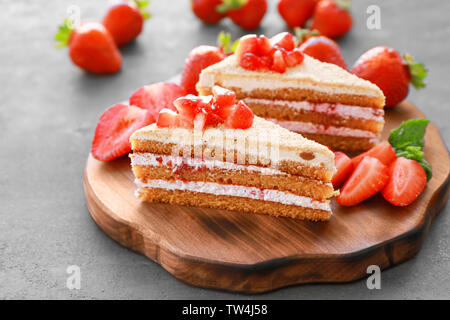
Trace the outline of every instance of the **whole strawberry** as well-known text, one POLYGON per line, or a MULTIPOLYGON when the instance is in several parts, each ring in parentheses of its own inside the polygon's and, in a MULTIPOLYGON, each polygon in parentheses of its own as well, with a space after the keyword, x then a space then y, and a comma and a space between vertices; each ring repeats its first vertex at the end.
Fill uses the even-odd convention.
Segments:
POLYGON ((189 54, 185 61, 185 62, 181 76, 181 86, 185 89, 188 94, 197 94, 197 91, 195 87, 196 83, 198 82, 200 73, 203 69, 224 59, 225 56, 221 48, 210 46, 203 45, 193 49, 189 54))
POLYGON ((119 47, 123 46, 136 38, 141 33, 145 19, 149 18, 150 14, 146 11, 145 7, 148 5, 148 1, 136 0, 134 1, 123 1, 111 7, 108 11, 103 19, 102 23, 112 36, 115 42, 119 47))
POLYGON ((379 46, 371 49, 364 53, 356 62, 351 71, 352 73, 377 85, 383 92, 386 98, 386 107, 390 107, 394 106, 405 99, 409 91, 410 81, 417 90, 426 86, 423 80, 427 76, 427 71, 423 64, 415 62, 411 55, 405 54, 402 59, 401 55, 394 49, 383 46, 379 46))
POLYGON ((315 9, 311 28, 319 31, 323 35, 332 38, 340 37, 347 33, 351 29, 353 22, 352 17, 349 11, 350 7, 350 0, 321 0, 317 5, 315 9))
POLYGON ((194 14, 204 22, 210 24, 215 24, 219 22, 223 18, 227 15, 223 13, 221 13, 217 10, 217 6, 221 4, 223 0, 191 0, 191 7, 194 14))
POLYGON ((303 26, 306 22, 313 14, 315 8, 319 0, 279 0, 277 7, 279 13, 286 23, 290 28, 299 27, 303 26))
POLYGON ((267 10, 267 0, 223 0, 221 5, 216 8, 222 13, 226 13, 227 15, 232 21, 243 29, 248 30, 253 30, 258 28, 267 10))
POLYGON ((69 26, 69 22, 66 18, 64 25, 59 27, 59 30, 54 39, 59 42, 58 47, 69 46, 69 55, 74 64, 87 71, 98 74, 116 73, 120 70, 122 63, 122 57, 111 35, 102 24, 93 22, 85 23, 74 29, 69 26))
POLYGON ((314 36, 310 37, 300 45, 299 49, 304 53, 318 60, 323 62, 335 64, 346 70, 346 64, 343 58, 339 47, 337 43, 330 39, 324 36, 314 36))

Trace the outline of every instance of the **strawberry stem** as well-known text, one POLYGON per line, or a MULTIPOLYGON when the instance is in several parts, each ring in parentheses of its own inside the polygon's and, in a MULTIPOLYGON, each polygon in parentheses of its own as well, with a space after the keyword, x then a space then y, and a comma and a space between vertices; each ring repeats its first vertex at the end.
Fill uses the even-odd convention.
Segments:
POLYGON ((424 64, 417 62, 415 62, 414 57, 410 54, 404 54, 403 57, 404 61, 408 67, 410 72, 411 77, 410 81, 413 86, 417 89, 425 88, 426 84, 423 80, 424 79, 425 79, 427 75, 428 69, 425 68, 424 64))
POLYGON ((227 54, 229 53, 233 53, 235 50, 239 41, 239 40, 234 41, 231 45, 231 35, 232 34, 221 31, 218 36, 217 43, 220 48, 222 48, 223 53, 227 54))
POLYGON ((248 1, 249 0, 223 0, 222 3, 216 6, 216 11, 220 13, 225 13, 230 10, 236 10, 244 6, 248 1))
POLYGON ((337 0, 336 3, 338 7, 344 10, 345 10, 349 11, 351 7, 351 0, 337 0))
POLYGON ((61 48, 67 46, 68 46, 69 42, 70 36, 73 30, 73 26, 68 18, 66 18, 63 24, 58 27, 58 31, 55 35, 55 39, 58 43, 54 46, 57 48, 61 48))
POLYGON ((314 30, 299 28, 301 27, 295 27, 294 30, 295 37, 296 39, 297 45, 302 43, 304 41, 311 37, 316 36, 320 36, 320 32, 319 31, 315 29, 314 30))
POLYGON ((148 4, 149 6, 150 1, 148 0, 134 0, 138 8, 138 9, 142 15, 143 15, 144 19, 149 19, 151 16, 150 12, 147 9, 148 4))

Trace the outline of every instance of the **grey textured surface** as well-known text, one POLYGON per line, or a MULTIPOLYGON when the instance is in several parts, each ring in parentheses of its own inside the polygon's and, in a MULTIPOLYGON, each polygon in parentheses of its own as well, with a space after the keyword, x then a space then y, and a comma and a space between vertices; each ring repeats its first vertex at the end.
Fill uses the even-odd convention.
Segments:
MULTIPOLYGON (((446 207, 434 222, 420 252, 414 259, 382 273, 382 290, 367 290, 365 280, 345 284, 296 286, 257 296, 250 296, 196 288, 179 282, 154 262, 122 247, 106 236, 91 219, 85 204, 82 183, 83 169, 97 120, 105 108, 128 97, 135 89, 145 84, 164 80, 180 72, 185 58, 194 45, 214 43, 218 30, 229 30, 236 37, 243 33, 228 21, 214 28, 204 26, 190 12, 188 0, 169 1, 153 0, 150 7, 154 17, 146 23, 145 30, 137 41, 122 50, 124 58, 123 70, 114 76, 97 76, 86 74, 71 64, 66 51, 53 49, 53 34, 65 15, 68 4, 80 5, 84 20, 101 18, 108 1, 2 1, 0 5, 0 96, 0 147, 0 298, 141 298, 158 299, 201 298, 208 299, 225 298, 248 299, 256 298, 291 299, 324 298, 450 298, 450 206, 446 207), (66 289, 66 268, 70 265, 81 266, 81 290, 66 289)), ((408 99, 422 109, 429 119, 437 125, 448 144, 450 135, 448 104, 450 25, 446 12, 450 11, 450 1, 394 0, 353 1, 354 29, 340 42, 346 62, 351 65, 362 52, 374 45, 383 44, 412 53, 430 69, 427 88, 421 91, 412 91, 408 99), (369 31, 366 26, 366 9, 370 3, 381 7, 382 30, 369 31)), ((275 9, 274 0, 259 32, 271 35, 284 30, 284 25, 275 9)))

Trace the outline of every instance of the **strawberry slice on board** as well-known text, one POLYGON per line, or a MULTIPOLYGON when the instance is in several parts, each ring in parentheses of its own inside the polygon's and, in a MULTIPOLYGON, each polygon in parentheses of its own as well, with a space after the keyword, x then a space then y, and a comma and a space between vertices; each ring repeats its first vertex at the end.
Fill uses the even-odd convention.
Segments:
POLYGON ((385 187, 389 180, 388 167, 379 160, 377 158, 366 156, 358 165, 344 185, 337 200, 338 203, 344 206, 354 206, 371 197, 380 191, 385 187))
POLYGON ((396 158, 396 154, 393 148, 388 141, 384 141, 365 152, 353 158, 352 161, 355 168, 357 167, 364 157, 369 156, 376 158, 381 161, 384 165, 390 165, 396 158))
POLYGON ((332 183, 335 188, 341 185, 351 173, 352 172, 354 167, 352 161, 345 153, 338 151, 336 152, 335 153, 335 166, 337 170, 332 179, 332 183))
POLYGON ((427 177, 424 169, 417 161, 399 157, 389 167, 390 178, 387 184, 382 191, 382 195, 387 201, 396 206, 406 206, 415 201, 425 188, 427 183, 427 177))
POLYGON ((101 116, 97 125, 92 143, 91 152, 94 158, 103 161, 109 161, 119 157, 131 151, 131 145, 129 141, 130 136, 137 130, 148 125, 152 122, 147 111, 137 107, 119 103, 112 106, 105 111, 101 116))
POLYGON ((174 83, 168 82, 161 82, 145 86, 138 89, 132 94, 129 100, 129 104, 145 109, 149 112, 149 116, 152 121, 155 122, 159 112, 161 110, 164 108, 175 110, 175 108, 173 104, 174 100, 186 94, 185 90, 180 86, 174 83))

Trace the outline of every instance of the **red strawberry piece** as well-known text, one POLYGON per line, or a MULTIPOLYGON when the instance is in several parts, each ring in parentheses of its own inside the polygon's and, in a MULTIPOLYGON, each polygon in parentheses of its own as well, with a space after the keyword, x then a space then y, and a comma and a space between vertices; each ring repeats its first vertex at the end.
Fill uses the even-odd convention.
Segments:
POLYGON ((149 118, 147 111, 140 108, 123 104, 115 104, 104 112, 101 116, 97 125, 92 143, 91 152, 94 157, 95 158, 102 161, 109 161, 125 154, 131 151, 131 146, 129 140, 130 136, 137 130, 148 125, 152 122, 149 118))
POLYGON ((195 87, 199 79, 200 72, 205 68, 216 63, 221 61, 225 57, 220 48, 211 46, 206 46, 202 45, 193 49, 189 54, 185 62, 181 76, 181 86, 185 89, 187 93, 193 94, 197 94, 197 91, 195 87))
POLYGON ((273 64, 271 68, 271 70, 276 71, 274 72, 284 73, 286 70, 286 63, 283 54, 284 53, 280 50, 276 50, 273 55, 273 64))
POLYGON ((346 70, 346 64, 343 58, 339 47, 336 42, 326 37, 322 36, 314 36, 316 37, 311 37, 301 44, 299 48, 303 53, 308 55, 318 60, 323 62, 335 64, 346 70))
POLYGON ((223 0, 191 0, 191 6, 192 10, 196 16, 204 22, 210 24, 215 24, 219 22, 223 18, 226 16, 224 13, 220 13, 217 9, 217 6, 221 4, 223 0))
POLYGON ((304 58, 304 54, 297 48, 287 53, 286 59, 286 63, 288 67, 292 67, 297 65, 303 62, 304 58))
POLYGON ((218 106, 222 108, 226 108, 234 106, 236 103, 236 93, 232 91, 222 87, 215 85, 212 90, 215 102, 218 106))
POLYGON ((384 165, 389 166, 396 158, 396 154, 394 150, 391 145, 387 141, 383 141, 374 147, 363 153, 353 158, 352 161, 355 168, 360 163, 364 157, 368 156, 376 158, 381 161, 384 165))
POLYGON ((418 196, 422 193, 427 183, 427 176, 422 166, 417 161, 399 157, 389 166, 390 177, 388 183, 381 192, 384 198, 393 205, 400 206, 406 206, 415 201, 418 196))
POLYGON ((275 47, 282 48, 288 51, 292 51, 295 47, 295 42, 294 37, 291 33, 287 32, 283 32, 276 35, 270 39, 271 44, 275 47))
POLYGON ((185 95, 184 89, 178 85, 174 83, 168 82, 161 82, 145 86, 138 89, 132 94, 129 100, 129 104, 148 110, 150 119, 154 122, 155 121, 160 110, 166 108, 174 110, 175 108, 173 105, 174 100, 179 97, 185 95))
POLYGON ((316 29, 323 35, 332 38, 336 38, 344 35, 351 29, 353 22, 352 17, 349 11, 350 7, 350 1, 340 0, 321 0, 317 5, 314 12, 311 29, 316 29))
POLYGON ((388 167, 376 158, 367 156, 360 162, 344 185, 337 200, 338 203, 344 206, 352 206, 358 204, 374 195, 383 189, 389 180, 388 167))
POLYGON ((364 53, 357 61, 351 70, 354 74, 375 84, 382 90, 386 98, 386 107, 390 107, 394 106, 405 99, 409 91, 409 83, 411 82, 415 88, 420 89, 426 85, 422 80, 426 77, 427 71, 423 64, 415 62, 411 55, 404 55, 403 59, 395 49, 383 46, 379 46, 371 49, 364 53))
POLYGON ((290 28, 299 27, 303 26, 310 17, 312 16, 318 0, 279 0, 277 5, 278 11, 281 16, 286 23, 290 28))
POLYGON ((337 170, 332 179, 332 183, 335 188, 341 185, 351 173, 354 167, 352 161, 345 153, 337 151, 336 153, 335 151, 335 166, 337 170))
POLYGON ((263 56, 269 55, 273 54, 274 49, 275 50, 271 42, 266 36, 262 35, 258 38, 258 40, 259 54, 263 56))
POLYGON ((222 0, 222 4, 218 8, 219 12, 225 13, 226 11, 228 17, 236 24, 242 28, 246 30, 253 30, 258 28, 267 10, 267 0, 222 0))
POLYGON ((112 37, 105 27, 101 24, 92 22, 83 24, 79 27, 72 30, 68 25, 67 18, 64 25, 59 27, 59 31, 54 38, 59 42, 58 47, 69 46, 69 55, 73 63, 86 71, 98 74, 116 73, 120 70, 122 63, 122 57, 112 37))
POLYGON ((207 124, 207 115, 205 114, 206 113, 200 112, 195 116, 194 123, 194 130, 196 130, 203 131, 205 128, 207 124))
POLYGON ((164 108, 158 114, 157 118, 156 123, 158 127, 177 127, 179 124, 179 115, 174 111, 170 109, 164 108))
POLYGON ((184 116, 187 119, 194 120, 195 116, 198 111, 199 104, 201 101, 201 97, 196 96, 189 94, 189 95, 177 98, 173 103, 175 107, 179 114, 184 116))
POLYGON ((124 1, 111 7, 108 11, 103 19, 102 23, 112 36, 115 42, 119 47, 124 45, 135 39, 141 33, 144 23, 144 19, 149 18, 149 14, 145 8, 148 2, 140 1, 124 1))
POLYGON ((225 126, 229 128, 238 129, 247 129, 251 127, 253 123, 254 116, 253 112, 243 101, 239 101, 225 122, 225 126))

